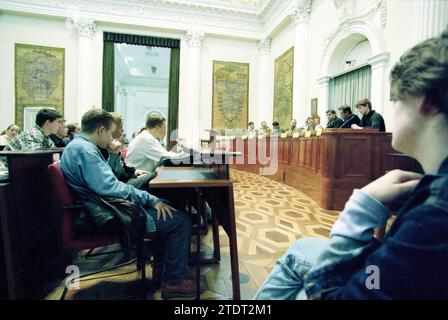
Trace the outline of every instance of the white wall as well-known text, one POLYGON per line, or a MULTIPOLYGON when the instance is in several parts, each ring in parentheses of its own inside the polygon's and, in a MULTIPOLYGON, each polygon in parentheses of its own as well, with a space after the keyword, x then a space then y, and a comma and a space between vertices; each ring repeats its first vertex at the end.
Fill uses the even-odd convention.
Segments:
MULTIPOLYGON (((267 121, 268 125, 272 128, 273 116, 274 94, 274 76, 275 60, 284 53, 291 48, 295 46, 294 39, 295 41, 295 27, 293 23, 289 23, 289 24, 274 37, 273 37, 271 45, 271 70, 270 74, 272 86, 270 93, 270 109, 268 113, 266 113, 264 118, 260 119, 258 123, 256 123, 256 127, 259 128, 261 127, 261 121, 267 121)), ((294 109, 294 100, 293 105, 292 118, 297 118, 297 110, 294 109)), ((294 69, 297 66, 294 64, 294 69)))
POLYGON ((64 102, 65 106, 64 115, 69 123, 76 120, 77 59, 77 36, 65 27, 65 21, 61 19, 49 18, 43 18, 35 16, 26 16, 17 14, 3 13, 0 16, 0 116, 0 131, 3 131, 10 124, 15 123, 15 102, 14 47, 15 43, 36 45, 65 48, 65 69, 64 102))

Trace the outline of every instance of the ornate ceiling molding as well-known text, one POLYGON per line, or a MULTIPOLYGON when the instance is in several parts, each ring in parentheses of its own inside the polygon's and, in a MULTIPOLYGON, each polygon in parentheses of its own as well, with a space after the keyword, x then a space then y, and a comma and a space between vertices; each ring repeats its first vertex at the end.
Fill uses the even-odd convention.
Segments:
POLYGON ((98 23, 104 22, 129 24, 173 30, 186 30, 200 28, 210 33, 245 38, 259 39, 265 37, 267 28, 283 10, 286 5, 290 4, 294 0, 273 0, 245 1, 246 5, 235 5, 235 1, 229 0, 216 1, 219 5, 212 5, 200 0, 181 1, 176 0, 44 0, 1 0, 0 9, 71 18, 81 17, 92 19, 98 23))

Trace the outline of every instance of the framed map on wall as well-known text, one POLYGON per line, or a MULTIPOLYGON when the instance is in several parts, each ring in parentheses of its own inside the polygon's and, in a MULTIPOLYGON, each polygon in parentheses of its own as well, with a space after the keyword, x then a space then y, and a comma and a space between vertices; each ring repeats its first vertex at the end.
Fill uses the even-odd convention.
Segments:
POLYGON ((293 95, 293 75, 294 53, 294 48, 288 50, 275 60, 274 75, 274 96, 273 117, 273 121, 278 121, 281 129, 289 128, 292 117, 293 95))
POLYGON ((215 129, 246 129, 248 121, 248 102, 249 80, 249 64, 245 63, 213 61, 213 81, 212 116, 212 127, 215 129))
POLYGON ((19 127, 23 127, 24 108, 29 107, 46 107, 53 108, 63 115, 64 111, 64 66, 65 52, 64 48, 59 48, 39 46, 23 44, 15 44, 15 120, 19 127))

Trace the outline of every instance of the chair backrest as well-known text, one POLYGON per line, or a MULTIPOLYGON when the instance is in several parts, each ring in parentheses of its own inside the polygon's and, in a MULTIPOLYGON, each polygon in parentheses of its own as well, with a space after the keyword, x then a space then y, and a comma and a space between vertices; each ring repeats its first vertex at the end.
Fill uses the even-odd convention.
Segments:
POLYGON ((61 171, 59 162, 56 162, 49 165, 47 170, 49 174, 50 180, 53 186, 55 196, 57 201, 59 205, 60 210, 63 214, 62 227, 62 238, 64 242, 68 247, 72 247, 74 242, 74 235, 73 224, 75 216, 76 210, 70 209, 66 209, 66 206, 74 204, 74 199, 67 184, 61 171))
POLYGON ((59 161, 54 163, 48 166, 48 171, 50 178, 53 185, 56 197, 61 207, 73 204, 74 200, 73 197, 61 171, 59 161))
POLYGON ((83 207, 83 205, 76 202, 67 184, 60 168, 60 163, 56 162, 48 166, 48 172, 60 210, 63 214, 62 225, 62 238, 65 245, 70 248, 77 251, 106 246, 118 242, 117 236, 99 236, 98 235, 84 236, 75 238, 74 221, 79 212, 83 207))

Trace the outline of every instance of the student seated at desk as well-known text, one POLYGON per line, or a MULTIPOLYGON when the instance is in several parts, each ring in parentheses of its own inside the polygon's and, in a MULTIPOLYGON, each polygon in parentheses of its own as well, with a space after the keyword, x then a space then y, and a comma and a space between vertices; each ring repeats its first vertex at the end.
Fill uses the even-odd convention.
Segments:
POLYGON ((178 158, 185 157, 186 153, 177 153, 172 151, 168 151, 162 146, 161 142, 164 138, 166 134, 166 119, 156 114, 150 114, 146 121, 146 130, 144 130, 129 143, 126 159, 126 164, 130 167, 151 172, 155 170, 159 161, 162 157, 171 158, 178 158))
POLYGON ((140 190, 117 180, 111 168, 99 151, 98 147, 106 148, 113 139, 112 134, 115 130, 116 126, 113 116, 103 109, 91 109, 83 115, 81 125, 81 133, 75 136, 74 140, 68 144, 62 155, 61 162, 61 170, 69 186, 84 203, 88 209, 88 213, 98 227, 103 227, 114 223, 123 226, 122 231, 127 237, 122 238, 136 237, 137 231, 132 222, 132 214, 136 212, 146 216, 146 233, 158 231, 158 237, 152 242, 156 257, 162 258, 164 262, 164 267, 159 267, 161 272, 153 273, 153 277, 162 273, 162 298, 185 297, 195 297, 196 287, 194 282, 185 278, 189 251, 191 226, 190 217, 183 212, 176 210, 156 197, 145 191, 140 190), (116 205, 121 204, 120 210, 113 215, 110 209, 110 205, 116 205))
POLYGON ((51 134, 56 134, 63 125, 63 119, 59 112, 52 109, 44 109, 39 110, 36 116, 35 125, 33 128, 26 130, 21 133, 6 146, 4 150, 7 151, 30 150, 56 148, 49 136, 51 134))
POLYGON ((65 120, 63 120, 63 122, 61 126, 59 128, 56 134, 50 134, 49 136, 51 140, 52 140, 56 147, 61 148, 65 147, 67 144, 67 140, 64 139, 66 138, 68 133, 68 129, 66 125, 65 120))

